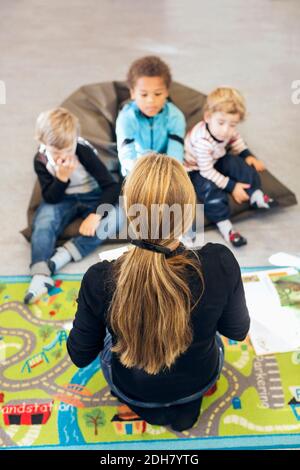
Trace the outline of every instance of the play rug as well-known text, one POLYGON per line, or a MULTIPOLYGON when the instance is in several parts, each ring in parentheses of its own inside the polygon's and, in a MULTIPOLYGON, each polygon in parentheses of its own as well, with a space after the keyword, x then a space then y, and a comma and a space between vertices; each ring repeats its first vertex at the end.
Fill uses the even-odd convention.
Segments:
POLYGON ((130 419, 118 402, 111 395, 102 375, 98 359, 85 369, 78 369, 71 363, 66 350, 66 340, 76 308, 76 302, 81 276, 61 275, 56 277, 55 287, 35 304, 29 307, 21 303, 30 278, 24 276, 0 277, 0 448, 29 447, 57 448, 62 449, 82 446, 89 449, 195 449, 300 447, 300 352, 255 357, 249 338, 242 343, 225 340, 226 362, 216 391, 212 395, 204 397, 201 417, 193 429, 182 433, 174 432, 164 427, 150 425, 139 419, 130 419))

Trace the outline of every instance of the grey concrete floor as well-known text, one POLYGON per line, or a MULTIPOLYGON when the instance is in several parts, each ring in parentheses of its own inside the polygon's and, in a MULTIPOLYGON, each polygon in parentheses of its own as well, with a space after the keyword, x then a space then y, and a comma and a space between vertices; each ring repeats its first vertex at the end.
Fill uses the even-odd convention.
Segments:
MULTIPOLYGON (((29 0, 25 2, 0 0, 0 79, 6 85, 6 104, 0 104, 0 120, 1 234, 0 275, 27 274, 31 248, 18 231, 26 226, 26 210, 34 179, 32 159, 36 146, 33 137, 35 120, 40 111, 59 104, 67 95, 83 84, 114 79, 123 79, 132 60, 147 54, 157 53, 170 64, 175 79, 206 93, 218 85, 229 85, 239 88, 245 95, 248 105, 248 118, 241 128, 249 145, 266 163, 272 173, 295 192, 300 200, 299 176, 300 142, 300 104, 292 104, 292 82, 300 78, 299 54, 300 46, 300 0, 213 0, 209 2, 200 0, 115 0, 57 1, 29 0)), ((299 206, 265 217, 255 217, 239 223, 237 227, 248 239, 249 245, 234 252, 242 266, 265 265, 270 254, 279 251, 300 252, 300 227, 299 206)), ((69 265, 64 272, 83 272, 99 258, 96 253, 79 263, 69 265)), ((206 241, 222 242, 216 230, 206 233, 206 241)))

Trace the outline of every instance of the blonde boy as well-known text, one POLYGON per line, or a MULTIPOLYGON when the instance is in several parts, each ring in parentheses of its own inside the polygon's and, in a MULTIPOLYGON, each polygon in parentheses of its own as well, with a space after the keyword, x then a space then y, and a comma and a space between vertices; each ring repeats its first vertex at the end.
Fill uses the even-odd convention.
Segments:
POLYGON ((237 126, 245 117, 246 109, 244 99, 236 89, 230 88, 218 88, 208 95, 204 111, 204 119, 196 125, 187 135, 185 141, 185 154, 184 165, 190 176, 199 200, 204 203, 205 216, 212 222, 216 224, 226 241, 237 247, 247 244, 247 239, 234 229, 230 220, 230 213, 228 201, 228 193, 231 193, 235 201, 239 204, 248 201, 253 208, 267 209, 276 204, 274 200, 262 192, 260 178, 258 173, 265 169, 263 162, 252 155, 238 131, 237 126))
POLYGON ((42 192, 42 201, 34 217, 31 244, 32 251, 30 271, 32 278, 30 285, 24 299, 24 303, 32 303, 54 285, 51 275, 71 261, 77 261, 90 253, 117 229, 116 224, 117 218, 113 211, 108 213, 105 225, 109 222, 110 232, 105 235, 102 232, 101 216, 97 213, 97 209, 100 204, 116 204, 119 195, 120 187, 114 180, 104 165, 99 159, 97 152, 88 142, 79 137, 79 123, 77 118, 65 108, 56 108, 40 114, 37 120, 36 129, 36 138, 40 144, 38 151, 34 158, 34 168, 39 180, 42 192), (56 241, 67 225, 78 216, 83 219, 79 231, 80 235, 70 240, 55 251, 56 241))

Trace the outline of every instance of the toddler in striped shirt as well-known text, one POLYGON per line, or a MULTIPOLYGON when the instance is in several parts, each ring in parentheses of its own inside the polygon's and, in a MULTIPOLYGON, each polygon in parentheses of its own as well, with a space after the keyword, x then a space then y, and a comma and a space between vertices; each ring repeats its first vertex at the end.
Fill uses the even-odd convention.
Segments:
POLYGON ((207 219, 216 224, 224 238, 234 246, 238 247, 247 244, 247 239, 234 229, 230 219, 230 212, 228 198, 229 192, 238 204, 249 201, 251 207, 267 210, 277 203, 262 191, 259 173, 265 169, 263 162, 252 155, 237 130, 237 124, 244 119, 246 111, 245 102, 242 96, 235 88, 218 88, 208 95, 204 110, 204 119, 193 127, 185 139, 185 154, 184 165, 194 186, 199 201, 204 203, 204 211, 207 219))

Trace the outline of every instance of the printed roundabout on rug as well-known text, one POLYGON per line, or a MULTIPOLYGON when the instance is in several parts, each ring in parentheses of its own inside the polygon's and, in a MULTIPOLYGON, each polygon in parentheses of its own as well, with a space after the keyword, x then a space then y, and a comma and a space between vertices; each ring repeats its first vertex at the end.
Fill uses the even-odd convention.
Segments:
POLYGON ((203 399, 201 416, 194 428, 184 433, 175 432, 168 428, 150 425, 142 420, 130 417, 111 394, 102 375, 99 360, 84 369, 77 369, 71 362, 66 351, 66 340, 76 308, 76 301, 81 275, 58 275, 56 279, 55 287, 35 304, 29 307, 21 303, 30 277, 0 277, 0 448, 42 448, 133 449, 198 449, 300 447, 300 352, 256 357, 248 337, 242 344, 224 339, 226 351, 225 365, 216 391, 203 399))

